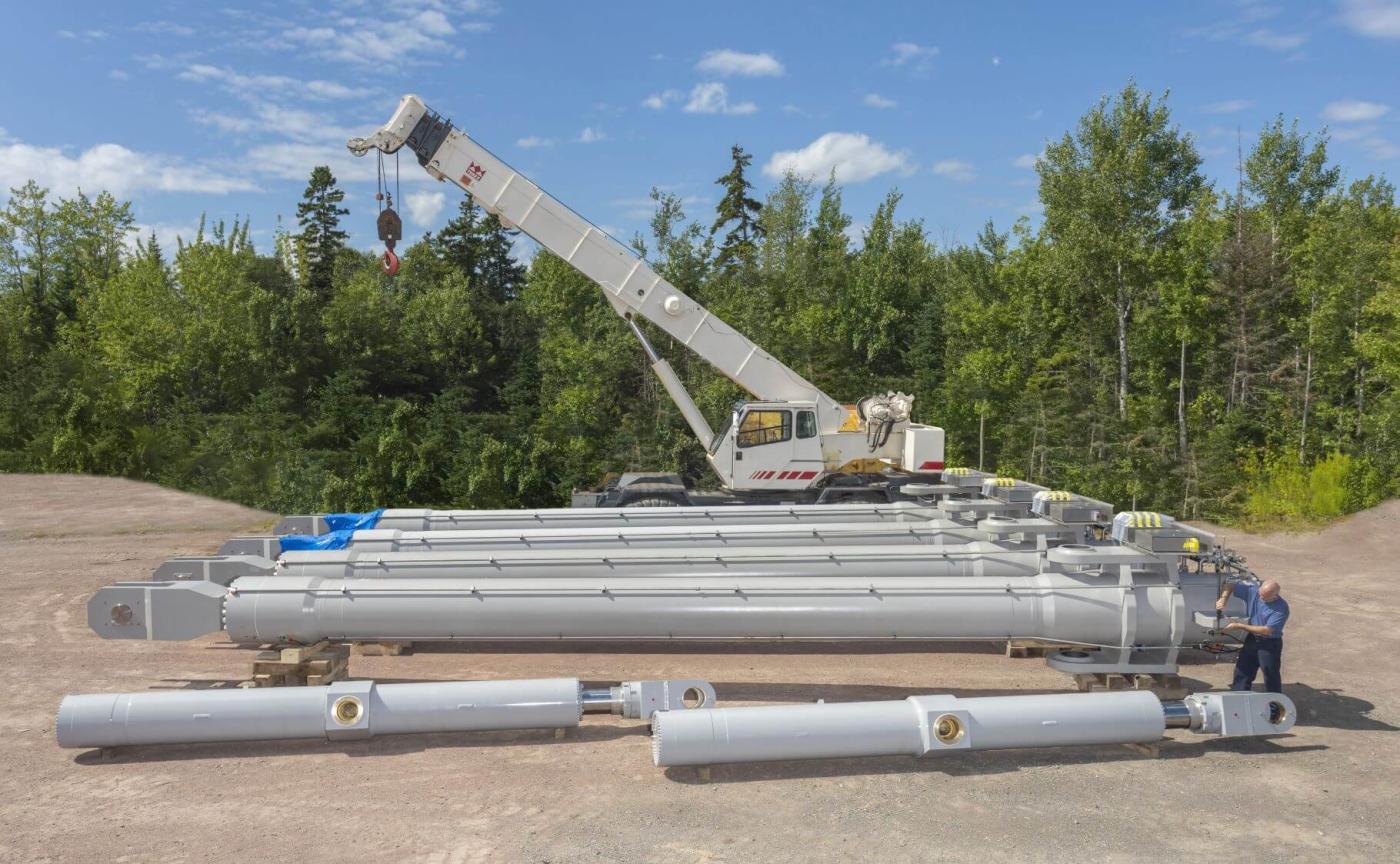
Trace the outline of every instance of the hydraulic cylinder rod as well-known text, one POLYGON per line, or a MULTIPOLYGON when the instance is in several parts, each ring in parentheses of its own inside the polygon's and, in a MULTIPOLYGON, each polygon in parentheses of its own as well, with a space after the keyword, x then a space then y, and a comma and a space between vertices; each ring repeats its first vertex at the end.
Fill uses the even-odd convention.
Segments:
POLYGON ((963 750, 985 750, 1150 742, 1158 740, 1169 726, 1223 736, 1266 735, 1285 733, 1294 723, 1295 709, 1288 697, 1271 693, 1212 693, 1192 695, 1179 702, 1160 703, 1149 691, 1125 691, 1100 693, 1010 696, 961 699, 950 695, 915 696, 899 701, 729 708, 658 714, 652 720, 654 763, 659 766, 698 765, 744 762, 903 755, 924 756, 963 750))
POLYGON ((393 734, 571 727, 578 725, 584 711, 601 711, 647 720, 658 710, 678 711, 714 703, 714 690, 704 681, 638 681, 596 690, 584 690, 576 678, 528 680, 377 684, 371 681, 336 682, 326 687, 310 687, 71 695, 61 701, 56 726, 59 745, 73 748, 305 738, 351 739, 393 734))

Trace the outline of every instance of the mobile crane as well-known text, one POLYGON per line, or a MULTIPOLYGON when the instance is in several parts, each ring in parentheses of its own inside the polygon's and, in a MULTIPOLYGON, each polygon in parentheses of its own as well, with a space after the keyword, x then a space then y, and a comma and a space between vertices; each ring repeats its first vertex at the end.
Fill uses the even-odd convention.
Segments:
MULTIPOLYGON (((390 155, 407 146, 430 176, 455 184, 508 229, 518 229, 599 285, 608 301, 638 339, 652 368, 702 446, 725 491, 716 497, 688 491, 675 475, 633 475, 602 493, 575 497, 575 505, 612 506, 785 501, 804 503, 857 499, 891 500, 892 489, 908 481, 933 477, 944 469, 944 430, 938 427, 911 422, 912 397, 896 391, 867 397, 850 406, 838 402, 657 274, 641 257, 560 202, 412 95, 405 95, 388 123, 366 138, 352 138, 346 146, 358 157, 375 150, 390 155), (637 321, 650 321, 755 397, 737 404, 716 434, 669 363, 658 354, 637 321)), ((394 220, 380 217, 380 234, 387 244, 385 271, 396 271, 394 220)))

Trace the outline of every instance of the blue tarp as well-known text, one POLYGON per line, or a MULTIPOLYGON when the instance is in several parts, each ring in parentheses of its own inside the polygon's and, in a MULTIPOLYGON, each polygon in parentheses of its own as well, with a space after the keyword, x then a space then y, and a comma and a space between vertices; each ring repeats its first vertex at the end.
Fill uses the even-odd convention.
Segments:
POLYGON ((331 531, 317 536, 303 535, 286 535, 279 538, 281 551, 337 550, 346 548, 356 530, 367 530, 375 527, 385 509, 381 508, 367 513, 325 513, 323 517, 331 531))

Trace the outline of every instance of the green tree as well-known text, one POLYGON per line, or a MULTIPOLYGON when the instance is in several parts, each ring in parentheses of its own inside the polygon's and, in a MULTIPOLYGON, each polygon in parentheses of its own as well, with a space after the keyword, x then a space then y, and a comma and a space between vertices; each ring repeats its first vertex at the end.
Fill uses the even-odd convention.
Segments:
POLYGON ((718 247, 715 264, 719 269, 726 270, 753 259, 757 248, 756 243, 763 235, 764 230, 757 219, 763 205, 751 195, 752 185, 744 175, 753 158, 738 145, 731 147, 731 169, 714 182, 725 190, 716 208, 716 218, 710 229, 711 239, 725 227, 729 227, 718 247))
POLYGON ((1160 279, 1164 255, 1173 241, 1173 231, 1203 181, 1197 170, 1201 161, 1191 138, 1172 125, 1166 103, 1130 84, 1114 98, 1105 98, 1079 121, 1076 130, 1049 146, 1037 165, 1047 234, 1070 260, 1088 315, 1098 308, 1112 310, 1116 362, 1116 406, 1119 419, 1126 419, 1130 389, 1131 354, 1129 340, 1135 311, 1160 279))
POLYGON ((341 206, 345 192, 337 187, 335 178, 327 166, 318 166, 313 169, 301 202, 297 205, 297 216, 300 229, 296 244, 298 273, 303 286, 316 297, 323 300, 331 296, 333 289, 332 279, 337 256, 344 247, 347 233, 339 228, 340 217, 348 214, 349 210, 341 206))

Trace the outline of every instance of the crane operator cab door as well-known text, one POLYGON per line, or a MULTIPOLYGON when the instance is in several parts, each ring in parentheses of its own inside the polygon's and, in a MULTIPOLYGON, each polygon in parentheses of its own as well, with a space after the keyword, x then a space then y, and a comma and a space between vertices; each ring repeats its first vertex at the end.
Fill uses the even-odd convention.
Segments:
POLYGON ((737 409, 725 438, 732 437, 732 486, 737 489, 765 490, 806 489, 823 473, 820 437, 818 433, 815 405, 804 403, 754 403, 741 404, 737 409))

